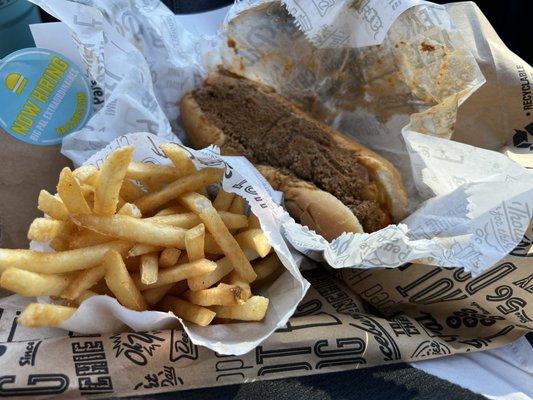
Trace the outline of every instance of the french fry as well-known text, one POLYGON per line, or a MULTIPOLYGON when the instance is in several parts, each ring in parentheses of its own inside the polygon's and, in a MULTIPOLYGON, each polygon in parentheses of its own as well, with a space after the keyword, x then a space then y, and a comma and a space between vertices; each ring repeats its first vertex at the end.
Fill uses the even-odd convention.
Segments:
POLYGON ((211 272, 216 268, 216 264, 214 262, 204 259, 163 269, 159 272, 157 281, 153 284, 149 285, 142 283, 141 278, 139 274, 134 274, 133 279, 141 291, 163 286, 167 284, 185 280, 190 278, 207 274, 211 272))
POLYGON ((155 283, 158 279, 158 272, 159 268, 158 263, 158 253, 150 253, 141 255, 140 269, 141 283, 148 285, 155 283))
POLYGON ((117 213, 117 214, 122 215, 127 215, 136 218, 141 218, 142 216, 141 212, 138 208, 138 207, 131 203, 125 203, 120 209, 117 213))
POLYGON ((235 214, 239 214, 243 215, 245 212, 245 199, 239 196, 235 196, 228 211, 235 214))
POLYGON ((174 285, 174 284, 171 283, 164 286, 146 290, 147 291, 142 292, 142 294, 144 298, 147 303, 148 304, 152 306, 160 302, 163 297, 165 297, 165 296, 174 285))
MULTIPOLYGON (((233 266, 231 262, 228 257, 224 257, 216 261, 216 266, 215 270, 208 274, 188 279, 187 282, 189 288, 194 291, 199 290, 205 289, 210 287, 222 279, 231 272, 233 271, 233 266)), ((253 260, 259 257, 259 256, 255 251, 247 249, 244 252, 248 260, 253 260)))
POLYGON ((187 193, 180 198, 188 208, 199 215, 205 225, 206 229, 212 234, 215 241, 220 247, 224 253, 231 261, 235 269, 243 279, 249 282, 253 281, 257 277, 249 262, 235 239, 224 224, 218 213, 214 208, 209 200, 205 197, 196 193, 187 193))
POLYGON ((278 259, 268 255, 273 251, 256 217, 245 215, 246 205, 244 199, 220 189, 213 203, 209 200, 207 186, 221 182, 224 170, 216 168, 196 169, 187 151, 175 144, 170 143, 160 146, 174 165, 156 165, 132 162, 133 146, 121 148, 110 154, 100 169, 89 165, 74 169, 64 168, 60 175, 55 196, 44 190, 40 192, 38 206, 46 215, 33 221, 28 231, 28 239, 49 243, 56 253, 21 250, 0 249, 0 287, 25 296, 51 296, 59 305, 31 303, 18 319, 21 325, 40 327, 58 326, 71 317, 85 300, 100 294, 114 297, 127 308, 137 311, 152 309, 173 312, 181 318, 203 326, 213 323, 227 323, 231 320, 258 321, 264 318, 269 300, 260 296, 252 296, 251 283, 268 284, 285 271, 278 259), (261 256, 266 258, 260 262, 249 263, 261 256))
POLYGON ((27 297, 32 296, 57 296, 68 286, 73 278, 67 274, 57 274, 55 275, 32 272, 16 268, 7 268, 2 274, 0 278, 0 286, 3 288, 27 297))
POLYGON ((93 188, 96 187, 98 180, 98 179, 100 175, 100 171, 98 170, 97 169, 96 173, 92 173, 91 175, 86 177, 85 181, 80 183, 82 183, 87 184, 93 187, 93 188))
POLYGON ((86 229, 80 229, 80 230, 70 235, 68 241, 68 249, 75 249, 92 246, 109 242, 114 240, 114 238, 86 229))
MULTIPOLYGON (((55 238, 48 245, 54 250, 58 252, 61 251, 69 250, 68 240, 69 239, 59 236, 55 238)), ((0 270, 1 272, 1 267, 0 270)))
POLYGON ((219 211, 228 211, 230 208, 235 195, 234 193, 229 193, 220 188, 213 203, 213 207, 219 211))
POLYGON ((89 206, 90 209, 92 204, 94 204, 94 189, 92 186, 85 184, 81 184, 80 187, 82 193, 86 201, 89 206))
POLYGON ((94 186, 84 183, 79 183, 80 188, 82 193, 87 200, 88 195, 91 194, 91 196, 94 195, 95 188, 94 187, 94 186))
POLYGON ((86 290, 82 292, 79 297, 74 300, 75 303, 80 304, 89 298, 97 295, 99 294, 91 290, 86 290))
MULTIPOLYGON (((154 223, 169 225, 180 227, 185 229, 189 229, 201 223, 199 216, 190 212, 167 215, 157 215, 143 220, 154 223)), ((219 214, 225 225, 230 229, 238 229, 247 227, 248 223, 247 217, 243 215, 235 214, 223 211, 222 210, 219 214)))
POLYGON ((133 203, 134 202, 145 195, 147 195, 145 191, 129 179, 124 179, 119 193, 120 197, 124 199, 127 202, 133 203))
POLYGON ((204 249, 206 253, 216 255, 222 255, 224 254, 222 250, 218 244, 216 242, 211 234, 207 233, 206 233, 204 241, 204 249))
POLYGON ((257 282, 268 278, 271 274, 277 274, 278 277, 282 273, 284 269, 283 265, 276 254, 274 253, 267 257, 257 261, 253 266, 255 271, 257 275, 257 282))
POLYGON ((245 303, 235 306, 212 306, 211 308, 216 314, 217 318, 222 318, 245 321, 261 321, 265 316, 269 303, 269 299, 261 296, 252 296, 245 303))
POLYGON ((143 186, 146 188, 148 193, 151 193, 156 192, 162 189, 166 184, 162 183, 159 183, 151 181, 149 182, 143 182, 143 186))
POLYGON ((76 308, 50 304, 30 303, 18 318, 18 323, 23 326, 36 328, 39 327, 55 327, 60 325, 74 315, 77 309, 76 308))
POLYGON ((95 188, 100 172, 95 166, 91 165, 83 165, 74 170, 73 174, 80 184, 81 185, 86 184, 95 188))
POLYGON ((144 222, 145 221, 152 223, 174 226, 185 229, 189 229, 195 226, 201 222, 197 215, 188 211, 187 213, 166 215, 158 215, 148 218, 144 218, 144 222))
POLYGON ((140 181, 153 179, 170 182, 181 176, 174 166, 149 163, 135 162, 131 162, 128 166, 126 176, 129 179, 140 181))
POLYGON ((161 310, 169 310, 177 316, 183 319, 197 324, 201 326, 206 326, 210 324, 216 314, 212 311, 204 307, 192 304, 178 298, 171 296, 166 296, 160 304, 161 310))
POLYGON ((167 156, 172 162, 177 170, 181 172, 183 176, 192 174, 197 171, 189 157, 187 152, 177 144, 170 143, 166 143, 161 145, 160 147, 167 156))
POLYGON ((79 297, 84 291, 89 289, 95 285, 104 278, 106 271, 103 265, 98 266, 81 271, 60 294, 61 297, 66 299, 73 300, 79 297))
POLYGON ((159 263, 160 267, 167 268, 165 267, 170 267, 176 264, 181 254, 181 250, 174 248, 165 248, 160 254, 159 259, 159 263))
POLYGON ((147 310, 148 306, 137 287, 135 285, 125 266, 120 254, 115 251, 109 251, 105 256, 102 264, 106 270, 105 279, 107 285, 121 304, 130 309, 138 311, 142 311, 147 310))
POLYGON ((61 199, 52 195, 45 190, 41 190, 39 194, 38 201, 38 209, 52 218, 63 221, 68 220, 69 216, 68 210, 65 205, 61 199))
POLYGON ((95 189, 94 196, 94 213, 98 215, 113 215, 116 211, 120 192, 125 175, 132 158, 134 146, 126 146, 115 151, 108 156, 102 165, 95 189))
POLYGON ((217 287, 195 291, 188 291, 183 294, 183 298, 194 304, 204 306, 222 305, 227 306, 233 306, 244 303, 245 299, 243 297, 243 291, 239 286, 220 283, 217 287))
POLYGON ((183 176, 184 175, 173 166, 153 164, 134 162, 129 164, 127 169, 126 178, 140 181, 148 186, 158 185, 171 182, 183 176))
POLYGON ((71 221, 69 219, 68 221, 64 221, 61 226, 61 228, 56 238, 61 238, 65 240, 67 240, 77 229, 76 225, 71 221))
POLYGON ((87 198, 89 194, 94 195, 95 188, 92 186, 87 184, 79 183, 80 188, 82 193, 86 199, 88 199, 87 198))
POLYGON ((205 257, 204 250, 204 245, 205 229, 204 224, 200 224, 195 227, 188 230, 185 235, 185 245, 189 261, 192 262, 201 259, 205 257))
POLYGON ((245 215, 228 212, 223 211, 219 211, 219 214, 222 220, 228 229, 235 229, 246 228, 248 225, 248 220, 245 215))
POLYGON ((219 182, 222 178, 223 170, 214 168, 206 168, 191 175, 184 176, 166 186, 160 190, 146 195, 135 202, 143 214, 151 211, 184 193, 197 190, 211 184, 219 182))
POLYGON ((176 205, 178 206, 171 206, 163 209, 159 211, 154 215, 155 217, 169 215, 187 213, 188 211, 186 208, 180 205, 176 205))
POLYGON ((256 251, 261 257, 265 257, 268 255, 272 248, 264 232, 260 229, 250 229, 240 233, 235 236, 236 241, 242 249, 248 248, 256 251))
POLYGON ((63 234, 67 234, 75 228, 71 225, 70 221, 64 221, 56 220, 45 218, 36 218, 30 226, 28 233, 28 239, 42 242, 46 242, 50 241, 59 236, 63 234))
POLYGON ((139 243, 149 244, 157 246, 168 247, 174 247, 184 249, 185 241, 185 230, 177 227, 155 224, 125 215, 102 216, 92 215, 78 215, 70 217, 74 223, 102 234, 139 243))
POLYGON ((135 244, 128 252, 127 258, 139 256, 145 254, 157 252, 163 250, 163 247, 151 245, 143 244, 135 244))
POLYGON ((89 247, 55 253, 49 253, 25 250, 0 249, 0 273, 4 270, 11 267, 23 269, 28 271, 52 274, 63 273, 91 268, 101 263, 106 252, 110 250, 114 250, 120 253, 124 253, 131 247, 130 243, 123 241, 114 241, 111 242, 89 247))
POLYGON ((65 166, 60 174, 59 181, 57 187, 57 191, 60 197, 70 214, 90 214, 91 210, 81 190, 81 187, 69 168, 65 166))
POLYGON ((224 278, 225 282, 229 285, 231 285, 236 286, 240 288, 242 292, 241 295, 242 300, 246 300, 250 298, 252 294, 250 284, 242 279, 237 273, 236 271, 233 271, 224 278))
POLYGON ((256 215, 252 214, 251 213, 248 217, 248 228, 251 229, 261 229, 261 227, 259 219, 256 215))

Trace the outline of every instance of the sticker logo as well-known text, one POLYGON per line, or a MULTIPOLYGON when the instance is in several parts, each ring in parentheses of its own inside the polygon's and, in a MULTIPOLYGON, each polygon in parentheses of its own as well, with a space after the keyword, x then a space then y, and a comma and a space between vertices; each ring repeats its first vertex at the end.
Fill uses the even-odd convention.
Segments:
POLYGON ((533 122, 524 128, 524 130, 516 130, 515 128, 515 133, 513 137, 513 145, 517 148, 524 149, 528 149, 529 151, 533 151, 533 122))
POLYGON ((12 73, 7 76, 5 83, 7 88, 13 92, 14 94, 19 95, 21 94, 26 86, 27 82, 27 78, 26 78, 22 75, 18 73, 12 73))
POLYGON ((30 144, 41 145, 54 145, 60 143, 65 136, 83 127, 91 115, 92 107, 92 95, 89 84, 78 67, 71 61, 62 55, 47 49, 32 48, 16 51, 1 61, 0 66, 0 127, 15 138, 30 144))

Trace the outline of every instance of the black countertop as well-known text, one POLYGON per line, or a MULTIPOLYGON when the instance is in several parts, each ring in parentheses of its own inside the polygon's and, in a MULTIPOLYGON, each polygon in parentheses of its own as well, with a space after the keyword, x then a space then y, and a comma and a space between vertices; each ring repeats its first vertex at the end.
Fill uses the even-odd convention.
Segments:
POLYGON ((477 394, 402 363, 398 364, 343 372, 259 382, 213 388, 200 389, 144 396, 127 397, 127 399, 150 400, 168 400, 172 399, 189 400, 197 399, 208 400, 246 400, 250 399, 273 400, 319 400, 340 399, 363 400, 482 400, 486 397, 477 394))

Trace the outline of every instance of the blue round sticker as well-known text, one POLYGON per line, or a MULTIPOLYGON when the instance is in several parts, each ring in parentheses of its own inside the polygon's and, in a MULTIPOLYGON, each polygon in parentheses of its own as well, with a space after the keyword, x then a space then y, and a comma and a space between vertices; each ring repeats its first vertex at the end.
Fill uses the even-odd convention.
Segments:
POLYGON ((89 84, 78 67, 63 55, 47 49, 33 48, 16 51, 5 58, 0 62, 0 127, 14 137, 27 143, 38 145, 52 145, 60 143, 65 136, 83 127, 89 118, 92 110, 92 96, 89 84))

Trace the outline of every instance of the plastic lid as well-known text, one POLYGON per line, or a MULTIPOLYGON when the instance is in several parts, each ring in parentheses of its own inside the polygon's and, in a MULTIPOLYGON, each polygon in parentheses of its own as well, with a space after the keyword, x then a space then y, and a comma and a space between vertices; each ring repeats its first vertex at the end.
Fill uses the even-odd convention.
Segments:
POLYGON ((70 60, 61 54, 47 49, 33 48, 18 50, 4 58, 0 63, 0 127, 15 138, 30 144, 41 145, 54 145, 60 143, 65 136, 83 127, 91 115, 92 109, 92 93, 88 82, 79 68, 70 60))

